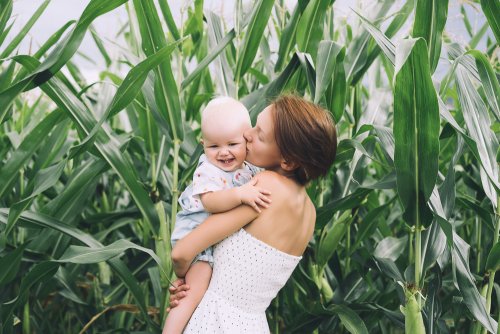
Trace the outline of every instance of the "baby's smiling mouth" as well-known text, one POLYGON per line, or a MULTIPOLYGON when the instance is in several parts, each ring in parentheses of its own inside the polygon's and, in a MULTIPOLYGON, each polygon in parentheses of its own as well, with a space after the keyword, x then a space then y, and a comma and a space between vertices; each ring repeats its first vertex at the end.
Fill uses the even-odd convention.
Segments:
POLYGON ((231 159, 219 159, 218 161, 222 163, 223 164, 228 165, 232 163, 235 159, 233 158, 229 158, 231 159))

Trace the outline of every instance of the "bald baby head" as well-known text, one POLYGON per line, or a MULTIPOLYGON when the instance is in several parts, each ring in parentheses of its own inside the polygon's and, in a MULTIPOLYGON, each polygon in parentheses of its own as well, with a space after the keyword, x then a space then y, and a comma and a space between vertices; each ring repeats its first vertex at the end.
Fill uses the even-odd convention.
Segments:
POLYGON ((239 130, 243 131, 251 127, 251 123, 249 113, 245 106, 240 102, 230 97, 219 97, 210 101, 202 112, 201 117, 201 129, 203 138, 215 132, 219 133, 226 131, 230 131, 239 130))

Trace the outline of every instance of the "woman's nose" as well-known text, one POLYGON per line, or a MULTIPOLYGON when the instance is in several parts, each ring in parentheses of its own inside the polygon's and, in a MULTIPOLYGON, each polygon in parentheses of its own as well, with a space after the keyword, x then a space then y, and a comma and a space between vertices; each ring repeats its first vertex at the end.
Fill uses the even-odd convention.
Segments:
POLYGON ((247 129, 249 130, 244 131, 243 135, 246 140, 247 141, 251 141, 251 134, 250 136, 252 129, 247 129))

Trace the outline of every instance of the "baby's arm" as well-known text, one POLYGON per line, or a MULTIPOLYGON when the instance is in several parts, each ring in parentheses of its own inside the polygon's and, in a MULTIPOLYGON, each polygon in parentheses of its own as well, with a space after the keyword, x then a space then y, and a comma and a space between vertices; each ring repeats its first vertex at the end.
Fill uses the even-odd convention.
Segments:
POLYGON ((208 192, 199 195, 205 210, 211 213, 219 213, 228 211, 242 204, 245 204, 250 206, 259 213, 261 212, 259 206, 267 208, 271 201, 268 196, 270 192, 262 188, 256 187, 257 179, 253 179, 243 186, 218 191, 208 192))

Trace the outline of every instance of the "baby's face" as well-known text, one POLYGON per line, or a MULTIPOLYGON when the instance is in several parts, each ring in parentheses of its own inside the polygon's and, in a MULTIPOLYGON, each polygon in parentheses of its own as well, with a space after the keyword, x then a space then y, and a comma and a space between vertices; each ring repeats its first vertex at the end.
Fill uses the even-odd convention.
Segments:
POLYGON ((204 130, 202 143, 204 148, 205 153, 209 162, 227 172, 233 171, 241 167, 246 157, 246 141, 242 133, 250 128, 249 124, 230 125, 222 122, 216 126, 209 126, 204 130))

